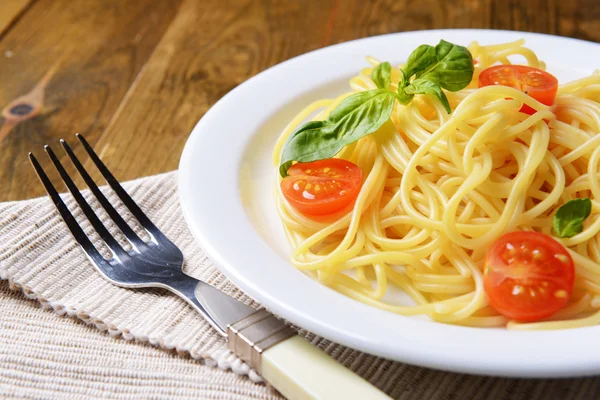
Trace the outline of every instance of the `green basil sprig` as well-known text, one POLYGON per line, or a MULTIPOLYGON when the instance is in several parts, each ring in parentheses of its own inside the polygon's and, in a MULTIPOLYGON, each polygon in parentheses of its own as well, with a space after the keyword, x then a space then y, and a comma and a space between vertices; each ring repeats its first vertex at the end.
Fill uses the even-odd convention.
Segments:
POLYGON ((307 162, 331 158, 344 147, 377 130, 390 118, 396 100, 405 105, 411 102, 415 94, 432 95, 440 101, 449 114, 451 109, 447 98, 442 89, 453 91, 461 90, 469 84, 472 78, 474 68, 471 54, 466 48, 441 40, 437 46, 421 45, 409 56, 405 67, 402 71, 397 93, 389 89, 391 82, 391 66, 389 62, 383 62, 373 69, 372 78, 378 89, 355 93, 344 100, 332 111, 327 119, 322 121, 311 121, 301 126, 291 134, 283 149, 279 170, 282 177, 287 176, 287 171, 294 161, 307 162))
POLYGON ((466 87, 471 81, 474 69, 472 56, 467 48, 441 40, 437 46, 421 45, 410 55, 398 87, 399 101, 403 104, 408 104, 416 94, 428 94, 437 98, 449 114, 451 109, 446 96, 442 89, 457 91, 466 87), (411 82, 412 75, 416 78, 411 82))
POLYGON ((569 238, 583 231, 583 221, 591 215, 592 204, 589 198, 571 200, 562 205, 555 213, 553 221, 553 232, 555 236, 563 238, 565 237, 569 238))

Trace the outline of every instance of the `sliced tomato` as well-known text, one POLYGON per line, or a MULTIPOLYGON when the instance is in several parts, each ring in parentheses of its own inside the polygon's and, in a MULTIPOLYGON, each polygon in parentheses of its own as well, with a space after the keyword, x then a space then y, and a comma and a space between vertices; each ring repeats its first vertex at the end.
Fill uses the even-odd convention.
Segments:
MULTIPOLYGON (((513 87, 527 94, 542 103, 549 106, 553 104, 555 99, 558 88, 558 81, 554 76, 543 70, 527 66, 519 65, 496 65, 483 70, 479 76, 479 87, 498 85, 513 87)), ((536 110, 524 104, 520 111, 532 115, 536 110)))
POLYGON ((573 289, 575 273, 573 261, 566 249, 559 242, 544 234, 536 232, 512 232, 502 236, 494 242, 486 254, 484 274, 484 288, 490 305, 501 314, 511 319, 521 321, 535 321, 550 316, 565 306, 570 298, 573 289))
POLYGON ((341 159, 327 159, 305 163, 295 163, 288 171, 288 176, 281 181, 281 187, 283 195, 292 206, 305 215, 327 215, 343 209, 356 200, 362 184, 362 172, 358 166, 349 161, 341 159))

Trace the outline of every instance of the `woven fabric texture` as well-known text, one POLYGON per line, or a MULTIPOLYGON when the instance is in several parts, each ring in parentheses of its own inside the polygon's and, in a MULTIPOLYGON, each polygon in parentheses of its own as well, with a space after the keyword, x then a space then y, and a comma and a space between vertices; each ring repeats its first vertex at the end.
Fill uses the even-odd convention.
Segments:
MULTIPOLYGON (((111 285, 99 275, 76 244, 48 198, 0 204, 0 279, 7 281, 0 286, 0 397, 53 398, 70 397, 155 398, 280 399, 278 394, 260 382, 261 378, 227 350, 225 341, 184 301, 163 290, 127 290, 111 285)), ((482 377, 448 373, 396 363, 349 349, 303 331, 307 339, 393 397, 399 399, 585 399, 600 395, 600 379, 526 380, 482 377)), ((189 232, 179 208, 175 172, 127 182, 124 186, 155 223, 182 251, 187 261, 183 269, 191 275, 204 280, 247 304, 258 306, 228 281, 211 263, 189 232)), ((102 251, 100 241, 70 195, 63 195, 65 202, 102 251)), ((134 227, 136 223, 109 189, 103 187, 103 192, 134 227)), ((115 236, 120 234, 90 195, 85 195, 115 236)))
POLYGON ((51 310, 44 310, 33 301, 29 300, 19 291, 11 291, 7 282, 0 282, 0 399, 21 397, 42 399, 55 398, 112 398, 137 400, 147 398, 197 399, 274 400, 282 398, 264 385, 256 384, 244 376, 211 367, 184 354, 179 355, 174 351, 164 351, 145 343, 126 341, 99 332, 95 327, 87 325, 80 320, 58 315, 51 310))

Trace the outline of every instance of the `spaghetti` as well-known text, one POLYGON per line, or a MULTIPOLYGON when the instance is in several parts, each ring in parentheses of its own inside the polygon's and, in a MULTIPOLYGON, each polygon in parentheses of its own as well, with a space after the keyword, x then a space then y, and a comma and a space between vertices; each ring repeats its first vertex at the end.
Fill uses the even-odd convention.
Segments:
MULTIPOLYGON (((406 106, 396 103, 391 118, 375 133, 347 146, 336 156, 357 164, 363 172, 364 182, 352 210, 336 217, 309 218, 289 205, 278 186, 276 204, 292 249, 291 263, 297 268, 308 272, 325 285, 361 302, 401 315, 425 315, 436 321, 467 326, 490 327, 505 326, 510 329, 559 329, 600 324, 600 175, 600 74, 560 86, 554 106, 548 107, 518 90, 503 86, 477 87, 479 72, 494 64, 510 64, 513 56, 520 56, 530 66, 545 70, 545 64, 521 41, 483 47, 475 42, 468 47, 477 63, 471 84, 463 90, 446 93, 453 112, 449 114, 432 96, 418 95, 406 106), (560 206, 571 199, 588 197, 592 202, 592 212, 581 233, 559 240, 568 250, 576 265, 575 287, 568 305, 548 319, 532 323, 511 322, 488 305, 483 286, 484 252, 504 232, 530 230, 551 234, 553 215, 560 206), (524 103, 537 111, 532 115, 516 112, 524 103), (394 293, 402 291, 410 297, 412 301, 398 301, 394 293)), ((273 152, 274 162, 278 166, 283 146, 292 132, 306 119, 323 119, 350 94, 377 88, 371 77, 372 70, 380 61, 368 56, 369 66, 350 80, 351 92, 334 99, 315 101, 299 113, 282 132, 273 152)), ((400 69, 391 68, 392 89, 400 77, 400 69)))

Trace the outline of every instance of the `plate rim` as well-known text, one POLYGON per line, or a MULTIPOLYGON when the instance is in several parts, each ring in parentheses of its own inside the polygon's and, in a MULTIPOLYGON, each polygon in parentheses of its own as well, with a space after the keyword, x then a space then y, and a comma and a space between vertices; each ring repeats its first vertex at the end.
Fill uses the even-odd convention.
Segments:
MULTIPOLYGON (((500 35, 521 36, 527 39, 536 37, 545 40, 577 43, 581 46, 591 46, 600 49, 600 44, 583 40, 538 33, 487 29, 444 29, 401 32, 363 38, 322 48, 297 56, 271 67, 252 77, 233 89, 214 104, 196 124, 187 141, 180 160, 178 177, 179 199, 185 220, 195 239, 218 269, 245 293, 269 309, 293 323, 328 339, 371 354, 411 364, 450 371, 484 375, 527 377, 565 377, 591 375, 600 373, 600 356, 590 360, 590 352, 573 343, 558 351, 554 359, 542 358, 536 361, 530 357, 543 356, 541 351, 527 351, 523 354, 495 351, 493 362, 471 348, 449 350, 448 345, 436 345, 411 337, 408 344, 413 346, 419 343, 433 345, 421 352, 405 344, 399 344, 397 350, 390 352, 389 345, 387 351, 363 336, 341 330, 308 316, 298 314, 298 310, 263 292, 231 265, 231 256, 226 256, 214 247, 214 240, 206 230, 209 226, 200 226, 207 221, 205 214, 201 224, 198 215, 198 208, 194 206, 193 172, 190 168, 194 158, 193 147, 208 124, 225 108, 245 91, 281 69, 327 52, 363 45, 370 42, 391 40, 412 35, 438 35, 438 40, 445 34, 474 35, 500 35), (446 350, 441 356, 436 350, 446 350)), ((600 331, 600 326, 557 331, 533 332, 511 332, 510 334, 530 344, 535 344, 540 337, 542 345, 549 345, 552 341, 569 339, 575 331, 580 334, 575 337, 595 337, 600 331)), ((423 321, 410 317, 396 316, 402 319, 404 328, 423 327, 422 323, 435 325, 434 331, 443 330, 446 335, 463 334, 468 331, 477 331, 490 339, 503 339, 497 332, 510 332, 505 330, 469 328, 423 321)), ((356 307, 360 315, 368 306, 368 313, 381 317, 382 313, 391 318, 387 312, 357 302, 356 307)), ((431 333, 425 332, 426 340, 431 339, 431 333)), ((470 343, 463 341, 458 346, 470 343)), ((400 335, 397 339, 408 339, 400 335)), ((350 303, 339 301, 345 305, 350 303)))

